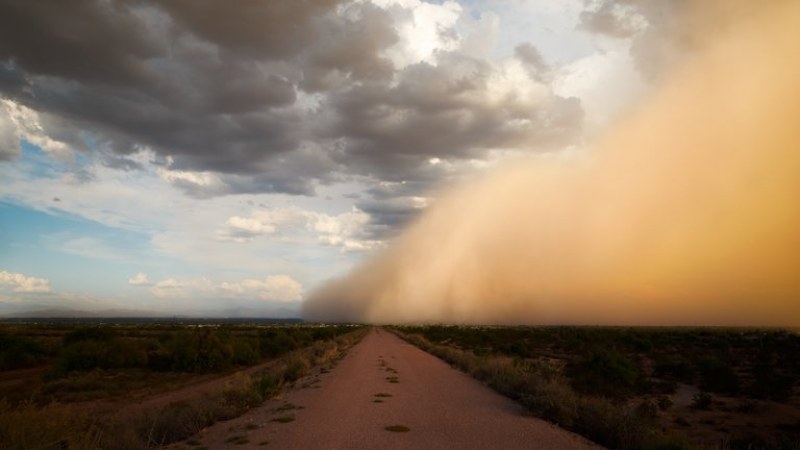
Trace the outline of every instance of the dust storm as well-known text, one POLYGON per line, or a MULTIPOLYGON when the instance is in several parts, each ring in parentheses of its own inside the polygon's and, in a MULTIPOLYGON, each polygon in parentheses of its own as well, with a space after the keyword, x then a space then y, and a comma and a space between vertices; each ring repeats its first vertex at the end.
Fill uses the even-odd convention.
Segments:
POLYGON ((387 246, 342 278, 325 283, 305 300, 302 311, 307 319, 383 323, 421 322, 515 324, 718 325, 798 325, 800 321, 800 51, 800 4, 785 1, 768 10, 732 16, 726 26, 708 26, 709 14, 696 13, 695 27, 715 29, 703 35, 702 47, 671 73, 656 91, 584 150, 570 156, 533 158, 441 192, 432 206, 387 246))

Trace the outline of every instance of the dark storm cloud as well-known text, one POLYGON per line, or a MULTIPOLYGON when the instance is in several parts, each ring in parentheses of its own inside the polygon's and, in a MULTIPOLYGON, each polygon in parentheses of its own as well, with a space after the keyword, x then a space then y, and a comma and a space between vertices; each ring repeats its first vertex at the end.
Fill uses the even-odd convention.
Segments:
POLYGON ((90 82, 100 82, 114 84, 146 82, 149 70, 145 62, 149 58, 159 55, 163 50, 157 41, 153 39, 146 23, 136 16, 130 3, 89 0, 79 0, 64 2, 35 2, 24 0, 3 0, 0 4, 0 60, 14 60, 29 72, 90 82))
MULTIPOLYGON (((297 97, 295 84, 302 78, 302 68, 292 61, 314 38, 315 21, 336 3, 331 1, 307 2, 206 2, 84 1, 46 2, 0 1, 0 95, 67 122, 71 129, 92 132, 95 140, 118 154, 130 154, 147 145, 160 155, 173 157, 175 170, 205 170, 237 175, 247 174, 264 175, 263 165, 299 147, 301 138, 299 110, 291 108, 297 97)), ((309 192, 295 182, 258 180, 251 184, 269 191, 309 192)), ((64 140, 80 149, 82 139, 66 136, 64 140)), ((59 131, 42 124, 47 133, 59 131)), ((105 158, 113 166, 121 161, 105 158)))
POLYGON ((431 158, 450 159, 482 158, 490 148, 524 147, 529 149, 565 144, 574 138, 582 122, 582 110, 578 100, 545 94, 546 98, 528 98, 512 93, 491 99, 490 78, 494 75, 493 68, 487 62, 455 53, 440 53, 436 66, 424 62, 407 67, 400 73, 396 84, 364 83, 331 95, 330 106, 335 115, 333 123, 327 131, 330 135, 346 139, 346 151, 340 155, 348 166, 354 166, 381 179, 400 181, 412 178, 431 158))
POLYGON ((347 6, 342 16, 325 21, 319 21, 316 25, 316 32, 323 37, 314 45, 307 48, 303 55, 303 78, 299 86, 305 91, 318 92, 338 88, 351 79, 389 81, 394 73, 393 63, 384 57, 380 56, 380 52, 389 47, 398 40, 391 17, 387 12, 369 4, 347 6), (334 35, 337 39, 327 39, 334 35))
POLYGON ((205 41, 212 42, 234 53, 253 59, 290 59, 305 48, 326 37, 319 34, 314 25, 316 21, 337 6, 343 0, 274 0, 264 1, 242 0, 230 0, 222 2, 215 0, 168 0, 156 3, 162 6, 180 27, 184 28, 205 41))
POLYGON ((401 229, 420 214, 425 208, 425 204, 420 202, 416 197, 396 197, 379 200, 373 199, 356 202, 356 207, 360 210, 370 215, 370 227, 368 231, 371 239, 385 239, 392 231, 401 229))
MULTIPOLYGON (((384 51, 398 42, 396 8, 389 12, 369 3, 346 3, 342 0, 213 1, 209 0, 77 0, 73 2, 42 2, 0 0, 0 96, 36 110, 44 133, 110 167, 131 171, 142 167, 129 157, 147 147, 154 152, 153 162, 169 172, 164 177, 191 196, 202 197, 240 193, 279 192, 313 196, 315 186, 357 176, 375 182, 403 182, 401 192, 384 195, 368 192, 360 206, 372 215, 375 225, 388 227, 405 222, 416 213, 406 202, 453 174, 430 162, 433 158, 449 162, 483 158, 492 147, 534 150, 569 144, 581 126, 582 112, 578 100, 556 97, 547 84, 547 66, 532 44, 517 46, 516 57, 531 75, 520 86, 496 98, 489 91, 499 68, 486 61, 451 52, 438 52, 433 63, 422 62, 397 70, 384 51), (539 85, 542 94, 530 98, 520 94, 529 82, 539 85)), ((14 158, 15 147, 4 142, 0 158, 14 158)), ((6 142, 14 130, 6 125, 0 135, 6 142)))

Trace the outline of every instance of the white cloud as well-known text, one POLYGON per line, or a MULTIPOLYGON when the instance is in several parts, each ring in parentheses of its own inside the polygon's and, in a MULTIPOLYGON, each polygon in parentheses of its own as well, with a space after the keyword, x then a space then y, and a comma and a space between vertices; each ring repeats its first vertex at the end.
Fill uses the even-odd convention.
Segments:
POLYGON ((409 65, 425 61, 432 62, 436 52, 440 50, 452 50, 457 49, 460 43, 458 35, 452 32, 452 28, 458 21, 464 9, 455 1, 446 1, 440 4, 434 4, 416 0, 371 0, 374 4, 387 9, 392 15, 395 22, 394 26, 399 38, 398 42, 386 51, 386 55, 394 64, 396 68, 400 69, 409 65))
POLYGON ((285 236, 292 234, 295 240, 303 240, 297 233, 304 228, 318 243, 339 248, 346 251, 357 251, 368 250, 381 244, 381 240, 369 239, 367 230, 372 220, 369 214, 355 207, 348 211, 337 214, 331 214, 290 207, 289 208, 259 209, 252 211, 250 217, 232 216, 226 221, 224 227, 216 232, 218 240, 241 243, 250 242, 260 236, 279 234, 285 236))
POLYGON ((146 273, 139 272, 128 280, 129 285, 142 286, 147 286, 151 284, 146 273))
POLYGON ((219 285, 220 290, 228 295, 240 297, 253 297, 267 301, 292 302, 302 300, 303 288, 301 283, 286 275, 276 275, 267 277, 263 280, 251 279, 246 279, 236 282, 224 282, 219 285))
POLYGON ((4 109, 11 124, 2 125, 3 128, 13 125, 16 129, 15 135, 37 146, 60 159, 66 160, 73 156, 72 151, 66 143, 50 138, 42 125, 39 116, 37 112, 25 106, 6 99, 0 99, 0 109, 4 109))
POLYGON ((626 41, 606 43, 606 49, 577 60, 559 69, 553 86, 556 93, 563 96, 574 96, 580 98, 586 117, 586 121, 590 132, 599 129, 621 115, 633 104, 647 92, 647 86, 636 69, 629 48, 630 43, 626 41))
POLYGON ((32 277, 28 277, 22 274, 4 271, 0 271, 0 288, 9 289, 17 293, 47 293, 51 292, 50 281, 45 279, 32 277))
POLYGON ((247 279, 217 282, 204 278, 167 278, 156 283, 150 290, 154 297, 165 299, 170 298, 189 298, 254 299, 279 302, 292 302, 301 300, 303 292, 302 284, 288 275, 272 275, 262 280, 256 279, 247 279))
POLYGON ((276 233, 279 227, 284 225, 291 224, 303 221, 306 213, 298 208, 275 208, 271 209, 261 208, 252 211, 250 216, 246 217, 235 215, 227 219, 223 228, 217 231, 217 238, 224 241, 230 241, 242 243, 251 241, 257 237, 276 233))
POLYGON ((368 250, 382 244, 379 240, 368 239, 365 229, 370 222, 370 215, 354 207, 350 211, 336 215, 320 213, 308 213, 308 227, 316 233, 319 242, 326 245, 338 247, 346 251, 359 251, 368 250))
POLYGON ((201 296, 206 297, 215 290, 212 282, 205 278, 180 279, 176 278, 167 278, 156 283, 150 290, 151 294, 158 298, 186 298, 192 296, 201 296))

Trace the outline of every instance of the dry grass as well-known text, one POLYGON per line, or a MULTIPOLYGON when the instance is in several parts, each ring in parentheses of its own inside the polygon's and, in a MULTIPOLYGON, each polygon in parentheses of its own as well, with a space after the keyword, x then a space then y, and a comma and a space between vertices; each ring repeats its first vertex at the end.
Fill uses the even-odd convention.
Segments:
POLYGON ((432 343, 418 335, 397 333, 407 341, 435 355, 474 377, 485 382, 495 390, 522 403, 535 415, 578 433, 598 443, 615 449, 672 448, 670 442, 661 442, 654 448, 658 431, 654 417, 656 406, 644 405, 622 406, 603 398, 584 396, 575 392, 564 377, 562 368, 556 363, 544 360, 522 362, 506 356, 477 356, 472 352, 432 343))
POLYGON ((174 402, 155 410, 130 416, 124 414, 96 414, 80 413, 72 405, 55 403, 44 406, 37 406, 31 403, 12 406, 0 400, 0 450, 10 450, 40 448, 68 448, 72 450, 107 448, 139 450, 153 448, 188 438, 201 429, 217 421, 237 417, 249 409, 276 395, 283 387, 308 373, 313 365, 332 364, 344 355, 345 351, 360 340, 367 333, 365 328, 325 342, 321 342, 278 359, 264 371, 237 379, 223 390, 206 394, 188 401, 174 402))

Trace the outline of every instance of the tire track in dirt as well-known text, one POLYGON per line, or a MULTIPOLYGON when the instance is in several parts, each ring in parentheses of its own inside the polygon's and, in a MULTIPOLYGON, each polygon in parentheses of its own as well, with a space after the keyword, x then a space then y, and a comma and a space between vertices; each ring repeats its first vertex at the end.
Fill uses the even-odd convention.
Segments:
POLYGON ((409 449, 495 448, 512 449, 597 449, 601 448, 579 436, 527 415, 520 405, 502 396, 429 354, 380 329, 374 329, 332 370, 322 369, 299 381, 296 388, 235 419, 213 425, 190 439, 170 448, 203 447, 214 449, 249 449, 268 448, 291 449, 409 449))

